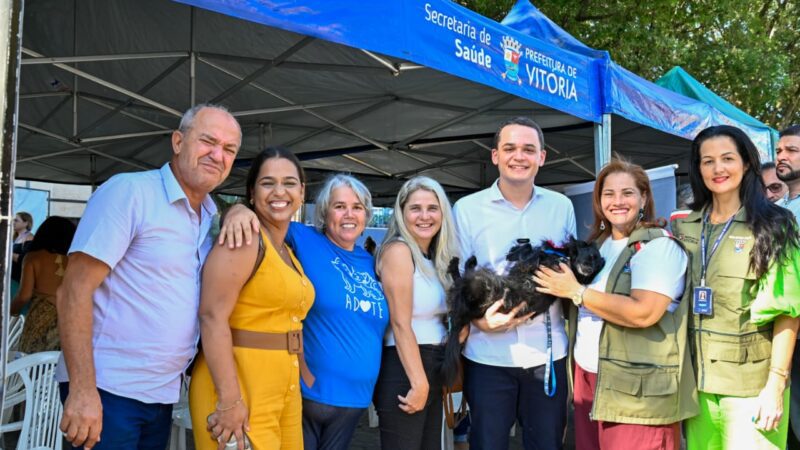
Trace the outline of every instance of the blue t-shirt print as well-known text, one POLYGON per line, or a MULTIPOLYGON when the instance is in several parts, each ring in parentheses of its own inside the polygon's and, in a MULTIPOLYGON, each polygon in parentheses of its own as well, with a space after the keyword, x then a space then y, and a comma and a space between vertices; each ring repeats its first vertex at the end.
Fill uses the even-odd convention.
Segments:
POLYGON ((373 275, 365 271, 359 272, 353 267, 349 265, 340 257, 336 257, 331 263, 336 270, 340 273, 344 284, 344 288, 347 293, 346 296, 345 308, 350 311, 371 314, 379 318, 383 318, 384 312, 385 299, 382 288, 373 275))
POLYGON ((383 339, 389 319, 389 310, 380 284, 374 272, 374 258, 362 248, 357 246, 351 251, 338 247, 324 235, 312 227, 298 223, 291 223, 287 240, 301 263, 306 274, 314 285, 316 294, 314 304, 304 320, 304 355, 309 368, 317 380, 311 388, 301 383, 303 398, 339 407, 365 408, 369 406, 380 368, 383 339))

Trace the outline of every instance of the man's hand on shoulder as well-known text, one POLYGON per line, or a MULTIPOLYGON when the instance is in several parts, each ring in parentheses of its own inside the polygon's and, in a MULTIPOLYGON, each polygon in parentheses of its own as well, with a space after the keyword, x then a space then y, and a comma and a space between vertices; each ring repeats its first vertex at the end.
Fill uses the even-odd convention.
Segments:
POLYGON ((260 233, 260 223, 258 218, 254 212, 245 206, 240 204, 232 205, 224 217, 218 241, 219 246, 227 242, 230 249, 242 246, 243 242, 250 246, 252 241, 253 233, 260 233))

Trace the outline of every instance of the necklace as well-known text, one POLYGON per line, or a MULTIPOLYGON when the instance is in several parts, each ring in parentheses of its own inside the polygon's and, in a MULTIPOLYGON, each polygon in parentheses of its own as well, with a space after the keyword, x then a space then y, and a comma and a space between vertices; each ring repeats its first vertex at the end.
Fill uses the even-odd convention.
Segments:
POLYGON ((278 251, 279 255, 286 256, 288 256, 286 249, 286 245, 285 242, 281 242, 281 245, 276 245, 270 233, 265 229, 265 234, 267 234, 268 238, 270 241, 273 247, 274 248, 278 251))

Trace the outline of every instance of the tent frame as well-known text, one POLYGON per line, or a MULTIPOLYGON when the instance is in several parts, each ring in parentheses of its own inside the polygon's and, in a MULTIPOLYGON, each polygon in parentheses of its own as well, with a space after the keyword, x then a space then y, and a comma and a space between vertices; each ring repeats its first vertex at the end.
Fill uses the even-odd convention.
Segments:
MULTIPOLYGON (((473 180, 447 168, 471 163, 467 151, 453 157, 430 159, 415 147, 419 141, 436 132, 492 110, 517 98, 510 94, 473 109, 436 102, 387 96, 345 99, 337 101, 302 104, 257 82, 258 77, 279 66, 296 69, 365 73, 387 72, 400 77, 404 71, 425 69, 424 66, 406 62, 395 63, 387 58, 366 50, 360 50, 378 65, 358 66, 287 61, 290 57, 317 39, 303 35, 275 58, 267 59, 194 51, 196 8, 190 7, 190 50, 97 55, 45 55, 24 46, 22 65, 51 65, 73 76, 71 92, 39 92, 20 94, 19 99, 24 100, 49 96, 65 96, 39 124, 19 123, 20 129, 61 142, 65 147, 47 154, 20 158, 17 163, 36 164, 74 176, 86 176, 47 164, 46 159, 84 152, 123 164, 134 170, 151 170, 154 166, 129 156, 116 155, 101 147, 122 140, 143 140, 146 144, 136 150, 141 150, 172 132, 171 128, 136 115, 135 109, 143 109, 176 118, 181 117, 182 112, 147 96, 147 92, 181 67, 189 64, 191 105, 196 104, 196 83, 197 65, 202 64, 232 78, 235 83, 209 100, 211 104, 222 101, 245 87, 253 88, 283 102, 281 106, 231 112, 236 117, 291 111, 302 111, 327 124, 283 144, 290 147, 325 132, 334 131, 356 138, 367 145, 358 151, 383 150, 423 165, 413 170, 394 171, 346 153, 338 155, 379 176, 390 178, 406 177, 432 170, 440 170, 474 188, 482 187, 481 180, 473 180), (394 102, 399 102, 460 112, 457 117, 433 125, 412 136, 397 142, 383 142, 353 129, 346 124, 394 102), (146 59, 168 59, 176 61, 137 91, 132 90, 78 68, 81 63, 132 61, 146 59), (119 114, 153 128, 147 131, 91 136, 101 125, 119 114), (71 135, 62 135, 45 130, 45 122, 68 103, 72 104, 73 126, 71 135), (78 107, 81 100, 110 110, 103 117, 80 129, 78 107), (364 108, 342 119, 335 120, 315 110, 338 106, 347 106, 365 103, 364 108), (123 95, 125 100, 103 98, 79 89, 79 82, 94 83, 123 95), (224 66, 225 61, 257 63, 261 66, 251 73, 243 74, 224 66)), ((576 158, 554 148, 547 148, 560 156, 548 162, 549 166, 565 163, 592 177, 609 160, 602 155, 610 155, 610 120, 604 119, 603 123, 595 125, 595 171, 591 170, 576 158)), ((219 189, 226 190, 242 185, 243 173, 239 169, 219 189)), ((111 174, 107 171, 88 175, 92 185, 111 174)), ((77 45, 78 18, 75 12, 72 41, 77 45)), ((259 142, 263 142, 263 129, 259 129, 259 142)))

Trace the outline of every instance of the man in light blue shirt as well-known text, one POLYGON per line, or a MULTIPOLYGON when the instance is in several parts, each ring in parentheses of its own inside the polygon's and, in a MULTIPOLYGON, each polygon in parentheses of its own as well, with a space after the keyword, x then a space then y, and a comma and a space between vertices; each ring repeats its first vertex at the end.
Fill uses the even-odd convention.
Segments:
MULTIPOLYGON (((470 450, 508 448, 509 432, 515 421, 520 421, 525 449, 561 449, 566 424, 567 386, 566 369, 567 339, 560 302, 554 303, 549 312, 530 320, 530 316, 516 317, 516 310, 502 314, 498 309, 499 301, 480 319, 473 322, 464 352, 466 360, 464 389, 471 411, 470 450)), ((498 167, 499 179, 490 187, 459 200, 453 208, 463 259, 475 254, 479 265, 486 266, 501 274, 506 272, 506 254, 518 239, 529 239, 534 246, 546 239, 559 244, 575 232, 575 216, 571 202, 563 195, 534 185, 534 179, 546 156, 541 128, 529 118, 519 117, 506 122, 498 129, 492 151, 492 162, 498 167)))
POLYGON ((60 428, 72 445, 101 449, 164 449, 169 438, 172 404, 178 401, 181 375, 194 355, 198 334, 197 311, 200 293, 200 277, 202 265, 212 245, 209 232, 217 208, 208 194, 228 176, 241 143, 241 130, 235 118, 220 106, 200 105, 187 111, 171 140, 173 152, 171 161, 158 170, 117 175, 105 182, 90 199, 70 249, 70 261, 57 296, 57 304, 63 357, 56 376, 61 385, 64 413, 60 428))

